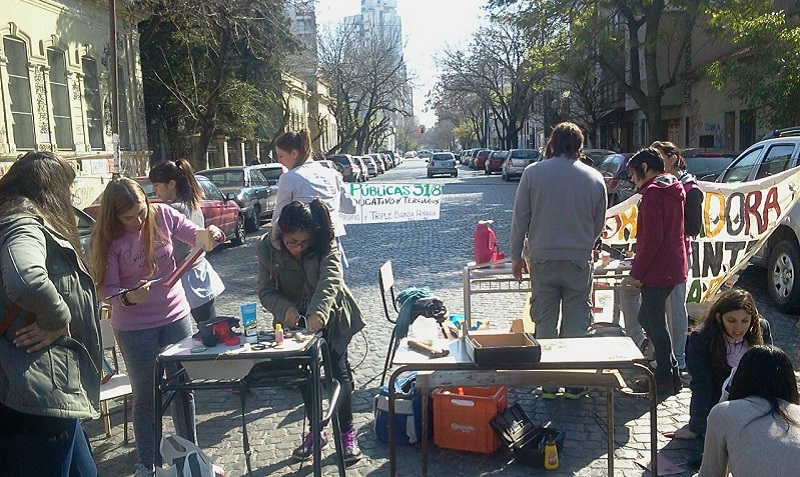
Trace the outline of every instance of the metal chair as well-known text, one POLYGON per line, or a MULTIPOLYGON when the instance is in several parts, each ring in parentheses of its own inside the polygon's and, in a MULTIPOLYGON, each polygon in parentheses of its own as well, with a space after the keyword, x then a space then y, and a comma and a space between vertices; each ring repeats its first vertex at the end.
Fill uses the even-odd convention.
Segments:
POLYGON ((380 386, 384 385, 386 374, 392 362, 399 341, 396 335, 396 328, 398 311, 394 286, 395 282, 393 272, 392 263, 389 259, 379 268, 378 279, 385 317, 392 326, 392 331, 387 352, 383 371, 380 386), (393 312, 390 312, 390 306, 387 302, 387 297, 389 298, 393 312))
POLYGON ((128 376, 120 371, 115 338, 110 318, 111 306, 104 305, 101 309, 100 332, 103 351, 110 351, 112 356, 111 363, 107 362, 104 355, 104 370, 106 374, 101 381, 100 396, 101 413, 107 438, 111 436, 111 423, 108 405, 109 400, 123 398, 122 406, 124 422, 123 436, 125 444, 128 444, 128 399, 132 394, 132 388, 128 376))

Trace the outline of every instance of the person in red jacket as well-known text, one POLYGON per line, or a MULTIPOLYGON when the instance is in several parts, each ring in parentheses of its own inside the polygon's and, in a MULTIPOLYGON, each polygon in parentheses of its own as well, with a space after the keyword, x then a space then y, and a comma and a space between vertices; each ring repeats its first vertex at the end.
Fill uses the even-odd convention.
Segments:
MULTIPOLYGON (((685 192, 680 182, 671 174, 666 174, 663 160, 658 150, 651 147, 640 150, 629 161, 627 168, 631 180, 637 187, 642 198, 638 208, 636 253, 630 274, 631 284, 641 289, 642 298, 638 319, 648 336, 654 348, 657 367, 655 374, 658 394, 663 395, 676 394, 681 388, 679 368, 672 350, 672 343, 666 322, 666 300, 675 286, 687 280, 687 263, 684 242, 684 214, 685 192)), ((647 380, 638 380, 634 385, 637 391, 648 390, 647 380)))

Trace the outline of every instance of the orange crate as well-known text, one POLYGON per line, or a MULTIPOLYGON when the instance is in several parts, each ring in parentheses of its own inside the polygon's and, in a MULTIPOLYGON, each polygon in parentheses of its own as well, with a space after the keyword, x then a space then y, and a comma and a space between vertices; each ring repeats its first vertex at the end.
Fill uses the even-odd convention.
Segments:
POLYGON ((433 392, 434 424, 434 442, 438 447, 482 453, 493 453, 501 443, 490 426, 489 421, 499 413, 506 409, 508 400, 507 389, 504 385, 497 387, 480 387, 438 388, 433 392))

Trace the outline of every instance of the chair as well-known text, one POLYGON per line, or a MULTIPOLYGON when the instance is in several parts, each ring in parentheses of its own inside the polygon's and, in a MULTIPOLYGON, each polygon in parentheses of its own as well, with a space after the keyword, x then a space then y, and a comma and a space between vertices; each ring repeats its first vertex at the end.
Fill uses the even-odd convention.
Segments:
POLYGON ((397 315, 399 311, 397 307, 396 298, 394 287, 395 282, 393 274, 392 261, 388 260, 380 267, 378 275, 379 286, 386 320, 392 325, 392 332, 388 348, 380 385, 383 386, 385 381, 387 371, 391 365, 399 340, 397 339, 395 326, 397 321, 397 315), (387 295, 389 298, 394 312, 390 313, 389 305, 387 302, 387 295))
POLYGON ((111 423, 108 405, 108 400, 123 398, 124 429, 123 433, 124 443, 128 445, 128 397, 132 395, 132 390, 128 375, 120 372, 115 337, 110 320, 111 307, 104 304, 101 308, 100 332, 102 347, 104 352, 104 376, 101 382, 100 396, 101 408, 101 417, 104 421, 104 426, 107 438, 111 436, 111 423), (106 362, 105 351, 110 351, 112 358, 111 363, 106 362))

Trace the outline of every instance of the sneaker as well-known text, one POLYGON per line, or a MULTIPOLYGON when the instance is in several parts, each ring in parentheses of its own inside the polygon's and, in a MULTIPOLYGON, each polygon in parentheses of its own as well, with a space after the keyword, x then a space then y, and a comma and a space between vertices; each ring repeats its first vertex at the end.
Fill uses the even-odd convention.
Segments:
POLYGON ((154 477, 154 471, 152 467, 151 468, 145 467, 142 463, 137 463, 135 468, 135 472, 132 477, 154 477))
POLYGON ((341 437, 344 450, 344 462, 349 465, 356 462, 361 459, 362 453, 359 447, 357 439, 357 434, 355 429, 351 428, 348 431, 341 433, 341 437))
MULTIPOLYGON (((292 455, 296 460, 304 461, 312 457, 313 453, 313 438, 311 433, 307 433, 304 437, 302 443, 293 451, 292 455)), ((326 432, 322 431, 321 435, 320 448, 323 449, 328 445, 328 438, 326 432)))
POLYGON ((574 387, 572 388, 566 388, 563 394, 564 398, 576 400, 589 394, 590 390, 589 388, 574 387))

